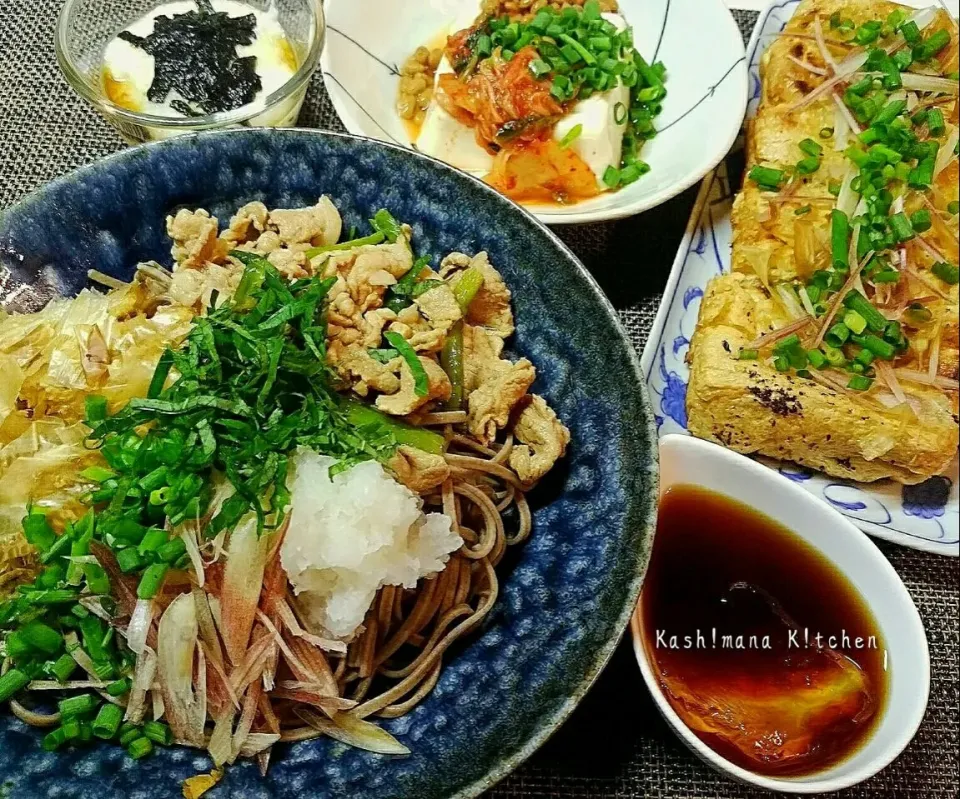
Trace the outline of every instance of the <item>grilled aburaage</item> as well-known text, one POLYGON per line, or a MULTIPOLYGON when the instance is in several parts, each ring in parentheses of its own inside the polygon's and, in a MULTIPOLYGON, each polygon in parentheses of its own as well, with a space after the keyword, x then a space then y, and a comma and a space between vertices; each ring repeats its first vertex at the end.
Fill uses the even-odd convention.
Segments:
POLYGON ((806 0, 761 60, 763 94, 758 112, 748 129, 748 176, 733 210, 733 273, 714 279, 706 290, 690 351, 691 374, 687 399, 690 431, 735 449, 798 462, 840 477, 866 482, 889 477, 909 485, 944 471, 956 454, 958 441, 958 42, 956 22, 938 7, 917 11, 890 3, 806 0))

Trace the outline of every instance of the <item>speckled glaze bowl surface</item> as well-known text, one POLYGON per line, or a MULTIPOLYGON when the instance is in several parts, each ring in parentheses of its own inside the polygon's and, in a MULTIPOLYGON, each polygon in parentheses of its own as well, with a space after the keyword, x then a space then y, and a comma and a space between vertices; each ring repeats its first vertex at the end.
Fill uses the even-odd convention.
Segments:
MULTIPOLYGON (((86 285, 86 270, 93 267, 120 278, 129 278, 138 260, 171 261, 163 219, 179 207, 203 206, 222 220, 245 201, 261 200, 271 207, 302 207, 326 192, 343 212, 345 224, 362 226, 382 206, 414 227, 417 252, 441 256, 453 250, 487 252, 512 289, 517 320, 516 353, 529 357, 539 369, 535 391, 544 394, 573 432, 568 458, 530 498, 535 510, 535 534, 501 565, 501 597, 479 634, 449 655, 435 692, 408 716, 384 724, 413 751, 408 758, 387 758, 325 740, 280 746, 265 779, 250 762, 232 766, 210 799, 290 799, 308 797, 419 799, 474 797, 519 764, 559 726, 602 669, 624 631, 639 592, 652 541, 657 491, 656 438, 637 359, 606 299, 576 258, 544 226, 479 182, 411 151, 367 140, 312 131, 244 129, 187 136, 125 151, 52 183, 0 216, 0 304, 21 308, 56 293, 72 295, 86 285)), ((174 746, 145 761, 132 762, 120 748, 99 746, 52 754, 40 749, 40 735, 5 712, 0 715, 0 779, 17 798, 152 799, 180 796, 180 780, 210 768, 208 759, 194 751, 174 746)))

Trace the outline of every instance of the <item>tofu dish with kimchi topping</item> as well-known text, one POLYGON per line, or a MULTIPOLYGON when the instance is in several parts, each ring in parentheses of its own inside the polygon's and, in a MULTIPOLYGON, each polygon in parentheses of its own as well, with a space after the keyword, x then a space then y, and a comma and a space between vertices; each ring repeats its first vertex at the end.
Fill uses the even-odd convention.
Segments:
POLYGON ((690 432, 738 450, 797 462, 838 477, 867 482, 887 478, 910 485, 944 472, 958 453, 958 113, 958 23, 937 6, 918 11, 886 2, 805 0, 761 62, 762 94, 759 112, 748 128, 748 177, 733 209, 733 273, 713 279, 706 290, 690 352, 691 373, 687 398, 690 432))
POLYGON ((525 496, 563 457, 571 435, 543 398, 529 392, 537 373, 530 360, 504 358, 505 341, 515 332, 510 290, 485 254, 450 253, 437 262, 414 253, 411 228, 380 209, 368 235, 346 234, 334 203, 324 196, 310 208, 269 210, 259 201, 243 206, 223 228, 207 211, 182 209, 167 219, 174 267, 141 263, 131 283, 92 271, 109 293, 87 290, 32 313, 0 314, 0 611, 3 663, 0 698, 22 721, 45 729, 42 746, 49 751, 103 741, 122 746, 133 759, 175 742, 208 751, 217 771, 187 780, 184 796, 201 795, 237 757, 256 758, 265 773, 273 744, 323 736, 379 753, 404 755, 409 749, 370 719, 401 717, 428 696, 438 680, 446 650, 480 625, 498 598, 497 568, 507 549, 530 536, 533 517, 525 496))
POLYGON ((480 14, 472 10, 465 19, 454 21, 442 48, 420 47, 402 68, 397 111, 411 124, 411 138, 417 149, 481 177, 511 199, 531 203, 573 203, 634 183, 651 169, 640 157, 643 143, 655 136, 654 119, 660 114, 666 93, 664 65, 648 63, 633 45, 632 29, 618 12, 616 0, 520 4, 506 0, 484 0, 480 14))

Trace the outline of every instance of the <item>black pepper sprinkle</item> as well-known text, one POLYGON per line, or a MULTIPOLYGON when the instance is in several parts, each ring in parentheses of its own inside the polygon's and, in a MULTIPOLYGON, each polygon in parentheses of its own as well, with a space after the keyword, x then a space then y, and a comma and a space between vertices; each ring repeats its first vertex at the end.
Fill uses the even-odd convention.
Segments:
POLYGON ((153 56, 155 60, 154 77, 147 95, 152 102, 164 103, 172 91, 180 95, 170 105, 180 112, 192 116, 200 114, 233 110, 251 102, 262 87, 260 76, 256 72, 256 57, 238 57, 236 46, 249 45, 255 40, 256 17, 253 13, 240 17, 230 17, 226 12, 215 12, 209 0, 197 0, 198 10, 172 16, 159 16, 155 19, 153 32, 147 37, 139 37, 125 30, 117 36, 153 56))
POLYGON ((802 406, 796 397, 782 388, 765 388, 757 386, 748 386, 748 391, 765 407, 777 415, 784 417, 802 413, 802 406))

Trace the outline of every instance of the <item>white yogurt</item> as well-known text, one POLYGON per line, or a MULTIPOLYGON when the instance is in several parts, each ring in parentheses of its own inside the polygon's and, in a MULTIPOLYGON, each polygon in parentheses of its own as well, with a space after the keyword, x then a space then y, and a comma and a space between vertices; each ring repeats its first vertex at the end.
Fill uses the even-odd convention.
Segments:
MULTIPOLYGON (((295 55, 280 23, 276 6, 264 12, 236 0, 212 0, 213 11, 224 12, 234 18, 253 14, 256 19, 254 40, 250 45, 238 46, 236 50, 239 57, 254 56, 256 60, 255 70, 261 81, 261 88, 250 105, 255 104, 283 86, 296 72, 295 55)), ((109 96, 120 105, 138 112, 167 117, 185 117, 169 104, 173 100, 180 99, 176 92, 170 92, 163 104, 149 101, 147 93, 154 79, 155 58, 133 44, 115 37, 105 48, 103 61, 109 96)), ((172 16, 198 10, 197 4, 191 0, 179 0, 160 5, 124 30, 143 39, 153 32, 156 18, 160 16, 172 16)))

